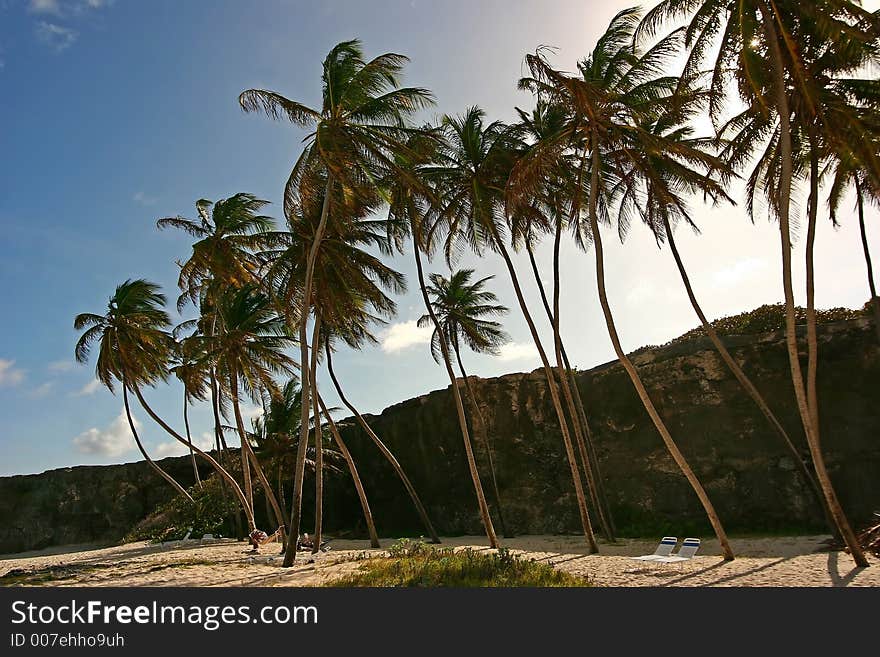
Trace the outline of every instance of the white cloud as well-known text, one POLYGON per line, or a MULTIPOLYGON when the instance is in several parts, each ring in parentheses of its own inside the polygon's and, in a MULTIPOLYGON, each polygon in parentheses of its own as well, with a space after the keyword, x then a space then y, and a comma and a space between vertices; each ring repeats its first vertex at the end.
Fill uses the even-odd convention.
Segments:
MULTIPOLYGON (((163 458, 171 456, 181 456, 189 453, 189 448, 175 439, 171 441, 158 444, 153 451, 156 458, 163 458)), ((213 432, 204 432, 199 436, 193 436, 193 444, 200 449, 206 451, 210 449, 214 446, 214 436, 213 432)))
POLYGON ((88 396, 92 395, 99 390, 102 384, 98 379, 93 379, 88 383, 83 386, 76 394, 75 396, 88 396))
POLYGON ((533 342, 524 342, 520 343, 514 342, 508 342, 499 349, 498 359, 503 361, 528 360, 537 359, 539 355, 533 342))
MULTIPOLYGON (((124 409, 105 429, 91 428, 75 437, 73 443, 77 450, 83 453, 109 457, 116 457, 131 451, 135 446, 132 433, 124 409)), ((134 427, 139 430, 142 424, 133 416, 134 427)))
POLYGON ((155 204, 157 199, 154 197, 149 196, 142 191, 138 191, 133 195, 132 200, 137 203, 143 205, 147 206, 155 204))
POLYGON ((264 410, 262 407, 254 405, 254 406, 241 406, 241 412, 244 420, 256 419, 260 417, 264 414, 264 410))
POLYGON ((79 33, 75 30, 52 23, 41 21, 37 25, 36 32, 37 38, 47 46, 57 52, 61 52, 71 46, 77 40, 79 33))
POLYGON ((389 353, 395 353, 415 345, 429 344, 434 327, 418 327, 416 320, 406 321, 393 324, 383 331, 381 335, 381 347, 384 352, 389 353))
POLYGON ((61 8, 59 0, 29 0, 28 4, 29 11, 33 13, 59 15, 61 15, 61 8))
POLYGON ((70 360, 61 359, 56 361, 50 362, 47 367, 49 371, 54 372, 67 372, 73 370, 75 366, 74 362, 70 360))
POLYGON ((50 393, 52 388, 54 385, 54 381, 48 381, 38 386, 29 392, 29 396, 33 398, 41 398, 45 397, 50 393))
POLYGON ((10 360, 0 359, 0 386, 16 386, 24 380, 25 372, 24 370, 14 368, 15 362, 14 360, 10 360))

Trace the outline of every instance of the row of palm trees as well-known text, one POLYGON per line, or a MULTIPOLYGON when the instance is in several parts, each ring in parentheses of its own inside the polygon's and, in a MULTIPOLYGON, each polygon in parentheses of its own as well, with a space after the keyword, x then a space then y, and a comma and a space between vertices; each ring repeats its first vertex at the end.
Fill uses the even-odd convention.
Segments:
MULTIPOLYGON (((587 548, 597 552, 592 516, 612 541, 614 530, 585 407, 560 332, 560 246, 564 236, 594 255, 599 302, 612 345, 658 433, 704 508, 727 560, 735 557, 712 501, 675 441, 631 360, 624 353, 607 293, 602 229, 612 227, 624 240, 635 218, 649 228, 659 245, 667 241, 693 309, 720 356, 802 467, 801 473, 859 566, 868 565, 827 475, 820 442, 813 254, 821 188, 825 184, 833 220, 848 189, 855 189, 863 236, 865 202, 880 200, 880 84, 866 73, 880 58, 880 16, 845 0, 823 0, 805 5, 779 0, 664 0, 643 16, 636 8, 619 12, 574 73, 556 69, 543 48, 525 57, 529 73, 518 85, 535 96, 535 106, 512 124, 489 120, 477 106, 443 118, 439 125, 418 125, 415 117, 434 102, 430 91, 399 84, 406 58, 391 52, 367 61, 357 40, 337 44, 322 63, 322 105, 314 109, 271 90, 250 89, 239 95, 240 108, 292 123, 309 131, 284 189, 285 231, 260 213, 266 202, 244 193, 216 202, 198 201, 198 219, 162 218, 158 227, 183 229, 195 239, 191 257, 179 265, 180 309, 192 302, 200 315, 171 332, 162 294, 148 281, 129 281, 118 288, 105 315, 79 315, 75 327, 87 329, 76 348, 81 361, 99 339, 98 376, 111 390, 114 380, 135 394, 149 415, 196 454, 208 459, 239 500, 254 529, 252 468, 280 525, 298 536, 302 522, 303 477, 313 434, 316 489, 316 533, 320 534, 324 421, 355 483, 373 544, 379 541, 357 469, 318 390, 316 373, 323 360, 339 397, 395 469, 433 539, 438 540, 421 500, 396 458, 346 396, 332 367, 332 355, 342 346, 357 350, 376 341, 372 329, 395 315, 393 295, 405 290, 405 278, 382 260, 410 244, 425 310, 420 325, 434 327, 430 351, 446 370, 481 520, 490 546, 499 545, 471 441, 472 430, 480 436, 488 462, 496 511, 505 531, 489 430, 460 357, 461 344, 492 354, 507 337, 493 317, 508 312, 470 269, 426 277, 424 261, 441 252, 450 267, 464 251, 500 254, 537 351, 563 442, 587 548), (673 235, 681 222, 698 231, 690 200, 699 194, 712 203, 734 202, 726 190, 744 175, 750 217, 761 199, 779 225, 789 367, 810 462, 801 459, 800 437, 789 434, 709 323, 695 295, 673 235), (290 508, 273 493, 241 419, 241 396, 255 400, 283 397, 277 379, 298 372, 300 399, 290 508), (184 384, 185 403, 210 399, 215 419, 215 451, 221 461, 225 448, 220 415, 233 416, 242 446, 242 486, 223 465, 157 417, 143 399, 142 389, 166 379, 172 370, 184 384), (791 255, 793 193, 807 190, 806 234, 807 372, 804 378, 796 340, 791 255), (552 349, 543 344, 511 253, 525 247, 553 335, 552 349), (546 235, 553 239, 553 286, 548 296, 534 254, 535 245, 546 235), (693 125, 703 114, 711 117, 715 134, 700 136, 693 125), (684 18, 685 25, 655 39, 670 23, 684 18), (686 62, 678 76, 668 73, 682 53, 686 62), (718 49, 710 68, 704 71, 708 55, 718 49)), ((287 542, 284 564, 294 563, 296 540, 287 542)), ((871 280, 872 304, 880 311, 871 280)))

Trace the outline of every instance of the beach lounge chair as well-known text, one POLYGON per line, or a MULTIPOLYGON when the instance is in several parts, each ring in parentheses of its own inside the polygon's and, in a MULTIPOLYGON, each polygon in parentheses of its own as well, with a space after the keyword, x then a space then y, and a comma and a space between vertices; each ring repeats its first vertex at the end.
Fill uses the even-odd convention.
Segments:
POLYGON ((686 538, 678 552, 674 555, 662 557, 652 560, 654 563, 679 563, 691 560, 694 557, 700 546, 700 539, 696 538, 686 538))
POLYGON ((642 561, 653 561, 664 558, 669 557, 678 541, 677 537, 671 537, 667 536, 662 538, 658 546, 653 554, 635 557, 631 557, 632 559, 642 561))

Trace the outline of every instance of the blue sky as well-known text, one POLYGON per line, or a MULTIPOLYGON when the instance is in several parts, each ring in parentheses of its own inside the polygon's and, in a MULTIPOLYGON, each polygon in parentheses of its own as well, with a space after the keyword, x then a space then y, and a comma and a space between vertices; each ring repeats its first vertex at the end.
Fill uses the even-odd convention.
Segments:
MULTIPOLYGON (((74 0, 0 0, 0 226, 0 273, 5 321, 0 325, 0 476, 78 464, 119 462, 137 457, 120 416, 121 400, 93 384, 93 368, 74 365, 72 318, 81 311, 102 312, 115 285, 129 277, 145 277, 163 284, 170 298, 176 298, 176 259, 188 255, 186 238, 154 229, 157 217, 192 214, 197 198, 218 199, 246 190, 273 202, 268 213, 280 216, 281 190, 304 135, 291 126, 239 111, 236 98, 243 89, 262 86, 313 105, 320 94, 320 62, 335 42, 360 37, 369 56, 392 50, 411 56, 405 82, 433 89, 439 104, 426 118, 478 104, 493 118, 513 119, 513 106, 529 107, 531 98, 516 89, 524 55, 542 44, 558 47, 558 65, 567 68, 587 52, 612 15, 629 3, 559 0, 550 12, 542 1, 282 2, 74 0)), ((699 210, 704 236, 679 235, 680 247, 706 311, 714 318, 781 300, 777 230, 763 218, 752 226, 737 207, 699 210)), ((697 324, 667 250, 658 250, 646 231, 636 226, 623 246, 608 238, 609 293, 626 349, 665 341, 697 324)), ((399 314, 380 347, 355 354, 342 352, 333 360, 353 402, 374 413, 393 403, 449 384, 430 358, 423 334, 412 325, 422 311, 415 283, 399 300, 399 314)), ((568 245, 563 249, 563 331, 573 363, 585 369, 614 357, 596 299, 592 259, 568 245)), ((820 226, 817 253, 818 305, 860 307, 868 297, 857 228, 847 212, 841 229, 820 226)), ((470 372, 487 377, 538 365, 523 320, 513 312, 505 322, 513 341, 498 358, 467 355, 470 372)), ((517 305, 499 258, 463 259, 484 275, 497 274, 494 286, 505 305, 517 305)), ((147 393, 162 415, 180 425, 180 389, 170 385, 147 393)), ((155 454, 178 453, 144 414, 136 411, 145 442, 155 454)), ((191 412, 196 437, 210 428, 207 408, 191 412)), ((517 260, 530 302, 538 299, 524 259, 517 260)), ((877 250, 876 210, 870 210, 871 244, 877 250)), ((409 255, 394 262, 413 281, 409 255)), ((545 244, 538 255, 545 266, 551 257, 545 244)), ((794 262, 802 265, 802 246, 799 242, 794 262)), ((434 262, 431 271, 446 271, 443 262, 434 262)))

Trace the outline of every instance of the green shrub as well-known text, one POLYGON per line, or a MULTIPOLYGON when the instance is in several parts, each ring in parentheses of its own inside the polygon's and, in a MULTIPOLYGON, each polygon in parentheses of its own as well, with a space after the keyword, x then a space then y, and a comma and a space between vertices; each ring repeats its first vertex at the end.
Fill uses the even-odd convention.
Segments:
POLYGON ((556 570, 548 564, 540 563, 513 555, 508 549, 502 548, 495 552, 476 551, 470 548, 455 551, 451 548, 433 548, 422 542, 405 539, 394 544, 389 550, 389 556, 370 559, 364 562, 357 572, 332 582, 330 586, 341 587, 579 587, 592 586, 589 580, 556 570))
POLYGON ((170 540, 182 539, 191 528, 193 537, 200 537, 206 533, 218 535, 229 517, 238 511, 239 506, 237 500, 230 490, 223 493, 220 482, 216 476, 212 476, 203 482, 203 487, 193 486, 188 491, 193 498, 195 505, 179 495, 160 507, 124 537, 123 542, 143 540, 158 542, 170 540))

